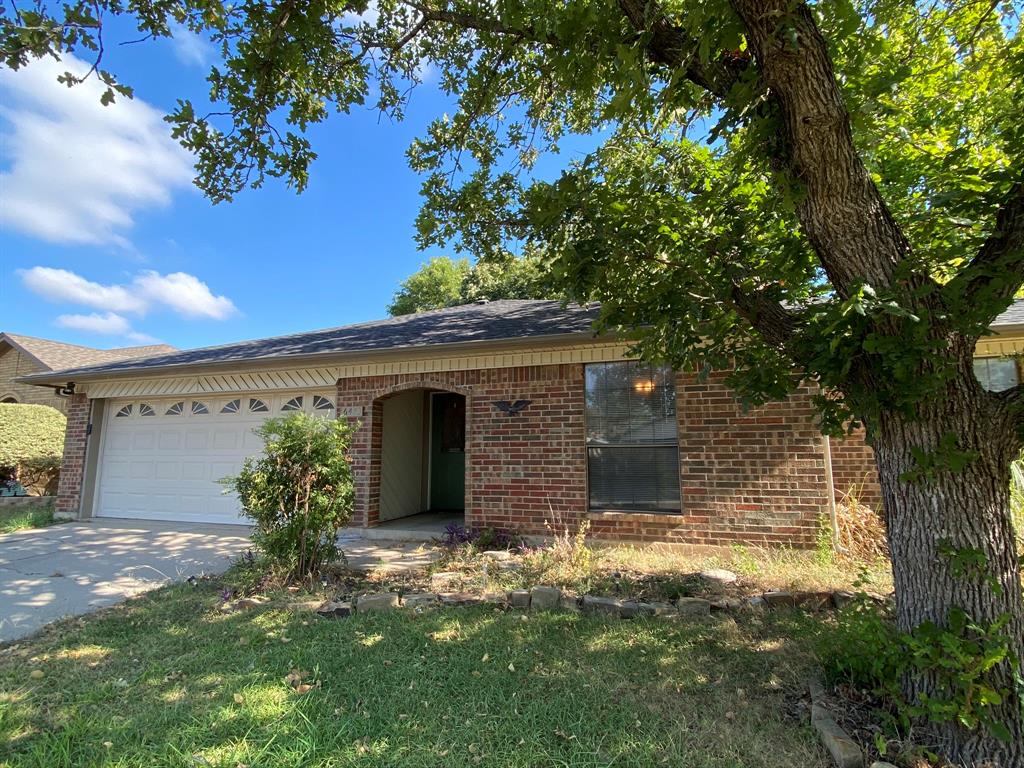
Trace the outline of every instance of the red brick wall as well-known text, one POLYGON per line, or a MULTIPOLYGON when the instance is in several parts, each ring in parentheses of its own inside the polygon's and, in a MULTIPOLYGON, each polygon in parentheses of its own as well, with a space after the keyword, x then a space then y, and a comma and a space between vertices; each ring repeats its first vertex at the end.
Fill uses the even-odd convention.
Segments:
POLYGON ((831 439, 831 448, 833 467, 833 477, 837 501, 841 501, 843 497, 853 489, 857 496, 858 501, 870 507, 876 511, 881 513, 881 490, 872 448, 865 442, 865 432, 861 429, 843 439, 831 439))
POLYGON ((693 374, 678 374, 676 382, 682 504, 682 515, 635 515, 624 513, 594 515, 594 534, 617 539, 725 546, 732 543, 787 544, 800 547, 813 546, 817 536, 820 517, 827 509, 822 438, 814 423, 810 389, 804 389, 784 402, 773 403, 745 412, 724 384, 725 373, 714 374, 702 382, 693 374))
POLYGON ((545 533, 544 522, 556 515, 575 522, 586 513, 586 468, 583 435, 583 373, 581 365, 552 365, 425 374, 409 374, 342 379, 338 386, 338 408, 363 408, 363 416, 351 418, 361 423, 353 443, 353 467, 357 483, 354 525, 376 524, 379 509, 380 457, 383 432, 382 400, 389 395, 410 389, 440 389, 467 395, 466 420, 466 516, 468 525, 513 528, 524 533, 545 533), (531 399, 531 405, 514 417, 495 409, 493 400, 531 399))
POLYGON ((57 512, 78 513, 85 465, 87 434, 90 412, 90 401, 85 394, 74 394, 67 401, 67 422, 64 449, 55 509, 57 512))
POLYGON ((611 539, 721 545, 738 542, 812 546, 817 538, 820 516, 827 511, 822 437, 815 424, 810 388, 785 401, 744 412, 717 374, 704 382, 684 373, 677 378, 682 514, 587 513, 583 365, 547 366, 350 378, 338 382, 338 407, 364 409, 352 451, 357 484, 355 525, 375 524, 379 507, 380 454, 383 431, 381 399, 396 392, 420 387, 454 391, 467 395, 467 525, 506 527, 525 534, 546 534, 545 522, 553 519, 572 526, 589 515, 594 536, 611 539), (522 399, 533 401, 521 414, 511 417, 495 409, 491 401, 522 399))

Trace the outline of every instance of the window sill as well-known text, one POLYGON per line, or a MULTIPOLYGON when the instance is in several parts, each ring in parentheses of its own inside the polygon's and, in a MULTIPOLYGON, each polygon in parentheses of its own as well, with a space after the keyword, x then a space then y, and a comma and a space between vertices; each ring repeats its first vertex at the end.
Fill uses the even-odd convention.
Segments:
POLYGON ((587 519, 594 521, 637 520, 660 521, 667 521, 676 520, 682 517, 682 512, 648 511, 599 510, 587 512, 587 519))

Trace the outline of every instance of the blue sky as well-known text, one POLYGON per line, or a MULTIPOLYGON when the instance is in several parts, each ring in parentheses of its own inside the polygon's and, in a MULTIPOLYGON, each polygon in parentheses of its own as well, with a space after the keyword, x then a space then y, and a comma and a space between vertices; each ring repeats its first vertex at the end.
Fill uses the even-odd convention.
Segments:
MULTIPOLYGON (((397 284, 434 253, 417 251, 413 239, 421 179, 406 166, 404 151, 432 118, 446 109, 446 98, 428 84, 415 92, 404 123, 392 123, 368 108, 333 118, 310 134, 319 157, 313 166, 308 189, 300 196, 271 179, 263 189, 246 191, 229 204, 211 205, 190 183, 190 159, 175 147, 161 118, 182 95, 201 100, 210 52, 191 36, 127 46, 112 44, 109 31, 104 66, 135 88, 136 98, 105 109, 98 105, 98 86, 88 83, 70 92, 53 81, 57 73, 74 67, 42 63, 18 73, 0 69, 0 329, 105 348, 160 341, 184 348, 332 326, 382 317, 397 284)), ((558 167, 550 161, 540 167, 550 176, 558 167)))

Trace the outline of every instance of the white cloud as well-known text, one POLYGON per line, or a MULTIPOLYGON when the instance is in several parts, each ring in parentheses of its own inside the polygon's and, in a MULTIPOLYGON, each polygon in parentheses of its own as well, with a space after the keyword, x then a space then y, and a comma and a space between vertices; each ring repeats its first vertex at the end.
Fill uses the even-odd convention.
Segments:
POLYGON ((205 38, 180 24, 173 24, 171 28, 172 35, 171 42, 176 58, 185 65, 205 68, 211 63, 215 56, 214 46, 205 38))
POLYGON ((224 295, 215 296, 206 284, 194 276, 186 273, 180 272, 162 275, 154 271, 146 271, 135 277, 132 287, 140 298, 153 303, 161 304, 186 317, 203 317, 220 320, 235 314, 237 310, 232 301, 224 295))
POLYGON ((64 328, 102 335, 121 336, 140 343, 151 343, 157 340, 146 334, 134 331, 126 318, 115 313, 108 312, 103 314, 96 313, 84 314, 66 314, 58 316, 55 321, 56 325, 64 328))
POLYGON ((118 285, 104 285, 90 281, 68 270, 37 266, 27 270, 17 271, 26 287, 38 295, 51 302, 75 304, 115 312, 125 312, 144 313, 147 308, 146 300, 131 293, 127 287, 118 285))
POLYGON ((87 307, 101 311, 88 314, 61 314, 55 321, 58 326, 96 334, 123 336, 141 342, 153 341, 151 336, 135 331, 123 313, 144 316, 152 311, 169 310, 182 317, 224 320, 239 311, 229 297, 214 294, 206 283, 191 274, 179 272, 162 275, 155 271, 143 271, 134 276, 129 283, 107 285, 91 281, 69 270, 38 266, 17 272, 26 288, 48 301, 87 307))
POLYGON ((68 54, 63 61, 37 60, 19 72, 0 67, 0 114, 6 122, 0 140, 4 169, 0 174, 3 198, 0 204, 0 225, 43 240, 60 243, 113 244, 131 247, 124 233, 132 227, 137 212, 170 205, 173 190, 189 186, 192 175, 190 156, 169 137, 169 127, 162 119, 162 113, 140 99, 129 100, 121 97, 107 108, 98 101, 105 87, 94 77, 70 89, 55 80, 65 70, 81 75, 88 71, 88 64, 68 54))

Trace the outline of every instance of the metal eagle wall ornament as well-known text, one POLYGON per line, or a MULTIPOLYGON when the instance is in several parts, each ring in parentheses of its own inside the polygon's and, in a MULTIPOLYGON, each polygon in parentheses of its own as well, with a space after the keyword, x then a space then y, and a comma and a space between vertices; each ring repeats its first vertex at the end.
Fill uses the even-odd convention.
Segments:
POLYGON ((493 405, 499 410, 511 416, 515 416, 525 409, 532 401, 524 399, 519 399, 514 402, 508 401, 493 401, 493 405))

